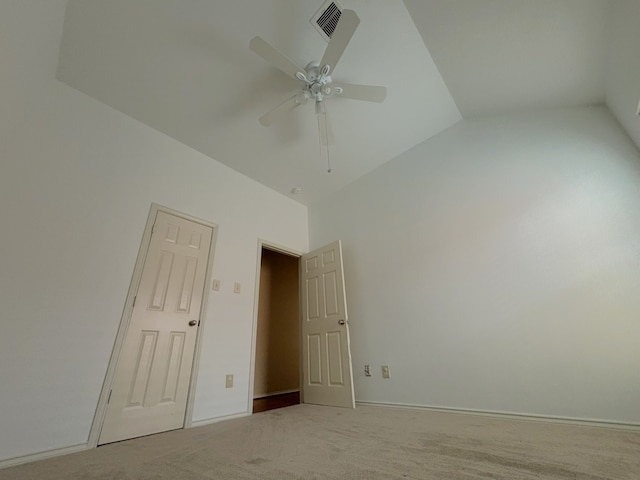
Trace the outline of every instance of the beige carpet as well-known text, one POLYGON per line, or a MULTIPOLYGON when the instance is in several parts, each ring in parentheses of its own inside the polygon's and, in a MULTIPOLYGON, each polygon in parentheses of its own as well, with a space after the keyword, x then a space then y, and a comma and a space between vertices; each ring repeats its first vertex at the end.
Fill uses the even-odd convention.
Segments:
POLYGON ((523 421, 464 415, 364 406, 351 410, 305 405, 298 405, 202 427, 171 432, 113 444, 74 454, 1 470, 0 479, 25 480, 62 479, 66 480, 129 479, 145 480, 246 479, 338 479, 342 480, 395 479, 564 479, 600 480, 605 479, 640 479, 640 432, 523 421))

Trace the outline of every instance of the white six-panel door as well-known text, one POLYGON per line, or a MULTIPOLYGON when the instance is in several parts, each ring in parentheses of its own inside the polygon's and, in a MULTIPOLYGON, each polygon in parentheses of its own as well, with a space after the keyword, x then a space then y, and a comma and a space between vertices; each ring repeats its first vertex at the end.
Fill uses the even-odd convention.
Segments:
POLYGON ((160 211, 156 218, 130 323, 118 361, 106 414, 99 440, 99 444, 175 429, 183 426, 208 260, 213 231, 211 227, 160 211))
POLYGON ((355 407, 349 334, 341 247, 340 240, 302 256, 300 265, 301 273, 303 372, 303 397, 304 403, 318 404, 354 408, 355 407))

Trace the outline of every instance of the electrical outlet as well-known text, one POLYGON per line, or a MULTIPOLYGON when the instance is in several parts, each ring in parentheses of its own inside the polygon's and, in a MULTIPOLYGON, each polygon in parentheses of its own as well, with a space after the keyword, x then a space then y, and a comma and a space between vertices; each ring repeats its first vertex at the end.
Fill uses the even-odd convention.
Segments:
POLYGON ((240 282, 235 282, 234 287, 234 292, 235 294, 239 294, 241 291, 241 286, 240 282))
POLYGON ((219 291, 221 286, 221 281, 217 279, 214 279, 212 283, 212 290, 217 291, 219 291))
POLYGON ((365 376, 370 377, 371 375, 371 371, 369 363, 364 365, 364 370, 365 376))
POLYGON ((233 386, 234 379, 234 375, 232 374, 228 374, 227 373, 226 378, 225 388, 232 388, 233 386))
POLYGON ((387 365, 382 365, 382 377, 386 379, 389 379, 390 377, 390 373, 389 366, 387 365))

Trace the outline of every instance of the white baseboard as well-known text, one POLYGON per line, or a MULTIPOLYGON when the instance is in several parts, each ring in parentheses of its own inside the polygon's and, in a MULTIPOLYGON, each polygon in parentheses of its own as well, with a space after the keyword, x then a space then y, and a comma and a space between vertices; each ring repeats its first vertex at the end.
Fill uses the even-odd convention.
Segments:
POLYGON ((224 421, 229 420, 246 417, 252 415, 247 412, 240 412, 242 413, 233 414, 217 417, 202 420, 192 421, 190 428, 203 426, 224 421))
MULTIPOLYGON (((17 457, 9 458, 4 460, 0 460, 0 469, 6 468, 45 459, 82 451, 91 448, 87 443, 82 444, 44 451, 17 457)), ((241 412, 241 413, 201 420, 192 422, 191 427, 202 426, 215 423, 222 421, 249 416, 250 414, 246 412, 241 412)))
POLYGON ((286 390, 267 393, 255 395, 254 393, 254 399, 259 399, 274 396, 287 394, 296 393, 300 392, 300 389, 294 389, 290 390, 286 390))
POLYGON ((0 469, 19 465, 45 459, 82 451, 88 449, 88 444, 82 444, 49 450, 3 460, 0 460, 0 469))
POLYGON ((585 426, 626 430, 640 431, 640 423, 629 423, 597 419, 553 416, 549 416, 499 411, 491 411, 446 407, 412 404, 408 404, 368 401, 356 401, 356 405, 422 410, 436 412, 502 418, 507 418, 525 421, 542 422, 585 426))

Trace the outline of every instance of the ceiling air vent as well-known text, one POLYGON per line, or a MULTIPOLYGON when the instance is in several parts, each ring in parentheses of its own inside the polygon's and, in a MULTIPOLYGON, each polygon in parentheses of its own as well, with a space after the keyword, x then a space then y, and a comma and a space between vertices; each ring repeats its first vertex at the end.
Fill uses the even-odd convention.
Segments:
POLYGON ((310 21, 314 27, 323 37, 327 41, 329 41, 339 21, 343 8, 338 1, 330 0, 325 2, 312 18, 310 21))

